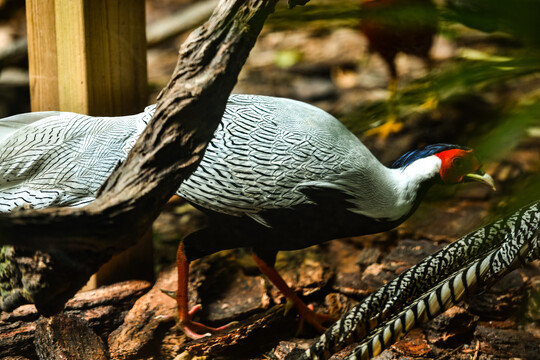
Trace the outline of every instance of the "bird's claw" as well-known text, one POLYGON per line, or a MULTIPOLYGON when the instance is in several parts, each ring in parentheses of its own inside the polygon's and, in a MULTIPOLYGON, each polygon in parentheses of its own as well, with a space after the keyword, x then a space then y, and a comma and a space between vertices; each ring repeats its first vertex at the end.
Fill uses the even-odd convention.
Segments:
MULTIPOLYGON (((232 322, 223 326, 215 328, 214 327, 210 327, 192 320, 193 316, 202 309, 202 305, 198 304, 190 309, 187 313, 187 317, 183 319, 181 315, 179 321, 179 326, 182 331, 190 338, 194 339, 198 339, 209 336, 216 333, 227 329, 236 322, 232 322)), ((164 294, 176 300, 177 291, 175 291, 160 289, 164 294)))
POLYGON ((170 290, 160 289, 161 292, 166 295, 176 300, 176 298, 177 292, 172 290, 170 290))
POLYGON ((295 307, 294 301, 292 299, 288 298, 287 297, 286 302, 284 309, 284 313, 283 311, 284 316, 288 316, 287 315, 291 309, 295 307))
POLYGON ((229 328, 237 322, 232 322, 222 326, 218 327, 210 327, 206 325, 193 321, 192 318, 196 313, 202 309, 202 306, 199 304, 194 306, 188 311, 187 318, 179 320, 179 326, 182 331, 190 338, 195 339, 199 339, 205 337, 210 336, 214 334, 225 330, 229 328))

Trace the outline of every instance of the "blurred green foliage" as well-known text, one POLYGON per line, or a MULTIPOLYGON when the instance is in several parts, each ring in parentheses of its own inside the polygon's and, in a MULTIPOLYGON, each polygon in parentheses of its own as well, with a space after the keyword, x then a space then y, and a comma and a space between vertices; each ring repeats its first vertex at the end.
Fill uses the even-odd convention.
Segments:
POLYGON ((537 20, 540 13, 540 1, 536 0, 446 0, 446 14, 449 19, 479 30, 491 32, 496 30, 506 32, 520 40, 534 46, 540 46, 540 22, 537 20))
POLYGON ((279 2, 274 13, 270 16, 265 24, 265 27, 275 30, 294 29, 298 27, 321 28, 328 28, 342 26, 358 26, 360 17, 360 10, 359 1, 339 0, 335 1, 329 0, 311 0, 304 6, 298 6, 291 10, 283 2, 279 2))

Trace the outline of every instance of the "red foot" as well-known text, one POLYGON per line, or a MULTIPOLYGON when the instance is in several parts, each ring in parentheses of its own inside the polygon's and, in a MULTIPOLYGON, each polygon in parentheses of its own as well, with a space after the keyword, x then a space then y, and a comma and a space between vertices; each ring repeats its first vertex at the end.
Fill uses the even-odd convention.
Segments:
POLYGON ((330 321, 335 322, 337 319, 327 315, 314 313, 312 306, 307 306, 286 283, 273 266, 268 265, 266 262, 254 253, 253 254, 253 259, 263 274, 265 274, 268 278, 281 292, 287 299, 287 306, 286 311, 287 311, 294 306, 297 310, 300 316, 301 321, 299 331, 302 327, 304 321, 308 323, 322 333, 327 329, 320 323, 322 323, 330 321))
POLYGON ((211 327, 205 325, 191 320, 194 314, 202 309, 202 305, 195 305, 188 313, 188 319, 180 319, 179 325, 183 332, 189 337, 193 339, 199 339, 216 333, 225 330, 230 327, 232 323, 227 324, 223 326, 215 328, 211 327))
POLYGON ((188 311, 188 285, 189 263, 185 255, 183 242, 181 242, 178 248, 177 255, 178 283, 178 287, 175 296, 178 306, 179 327, 182 329, 187 336, 193 339, 199 339, 227 329, 232 324, 229 324, 216 328, 209 327, 203 324, 192 321, 192 316, 202 308, 201 305, 196 305, 188 311))

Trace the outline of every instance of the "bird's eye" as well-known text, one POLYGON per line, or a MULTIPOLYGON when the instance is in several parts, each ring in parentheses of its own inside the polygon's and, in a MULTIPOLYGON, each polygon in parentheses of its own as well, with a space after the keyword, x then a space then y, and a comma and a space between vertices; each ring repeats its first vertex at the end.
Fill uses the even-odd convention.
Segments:
POLYGON ((452 160, 452 166, 459 169, 460 168, 462 168, 464 164, 463 159, 457 157, 452 160))

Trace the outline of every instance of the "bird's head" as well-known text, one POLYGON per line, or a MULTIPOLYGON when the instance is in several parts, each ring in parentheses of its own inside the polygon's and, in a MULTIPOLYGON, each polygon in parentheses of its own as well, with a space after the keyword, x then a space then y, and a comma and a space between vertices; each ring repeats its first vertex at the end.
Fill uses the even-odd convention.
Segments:
POLYGON ((473 150, 469 148, 461 146, 448 144, 436 144, 429 145, 422 149, 410 151, 399 158, 392 166, 392 168, 405 168, 418 160, 433 156, 440 160, 440 166, 439 173, 441 181, 446 184, 456 184, 469 181, 477 181, 488 185, 495 191, 495 185, 492 177, 481 170, 481 164, 476 157, 473 150))

